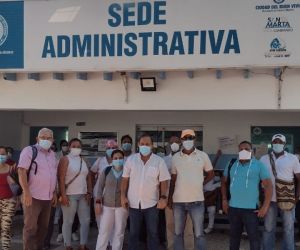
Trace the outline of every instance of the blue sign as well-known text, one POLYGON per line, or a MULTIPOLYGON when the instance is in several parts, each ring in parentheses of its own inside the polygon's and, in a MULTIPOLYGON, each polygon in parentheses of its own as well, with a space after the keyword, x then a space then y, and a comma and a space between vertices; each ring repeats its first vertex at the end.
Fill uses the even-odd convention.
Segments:
POLYGON ((0 2, 0 69, 4 69, 11 68, 9 69, 18 68, 24 68, 24 1, 11 1, 9 2, 0 2))

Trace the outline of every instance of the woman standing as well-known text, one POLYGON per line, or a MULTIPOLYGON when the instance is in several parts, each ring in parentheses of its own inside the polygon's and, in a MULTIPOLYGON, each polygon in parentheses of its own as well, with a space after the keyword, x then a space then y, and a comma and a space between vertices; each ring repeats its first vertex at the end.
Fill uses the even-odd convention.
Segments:
POLYGON ((7 158, 7 152, 6 147, 0 146, 0 227, 1 235, 2 249, 7 250, 11 249, 11 235, 12 217, 14 216, 15 212, 16 205, 16 201, 8 183, 7 179, 10 174, 10 165, 6 164, 7 158))
POLYGON ((62 158, 59 163, 58 172, 59 184, 61 195, 61 201, 63 216, 63 227, 62 227, 64 242, 67 250, 72 250, 71 243, 72 225, 77 211, 80 223, 80 245, 79 250, 87 250, 86 244, 88 240, 90 217, 90 203, 92 188, 91 177, 86 163, 80 155, 82 150, 82 142, 76 138, 70 141, 69 144, 70 153, 62 158))
POLYGON ((99 181, 98 190, 95 208, 95 212, 98 216, 102 213, 99 232, 97 242, 96 250, 106 250, 111 235, 113 232, 112 242, 112 250, 121 250, 123 245, 124 235, 127 220, 128 216, 128 211, 121 206, 121 182, 123 170, 124 158, 124 153, 120 150, 114 150, 112 154, 112 166, 108 166, 99 176, 99 181))

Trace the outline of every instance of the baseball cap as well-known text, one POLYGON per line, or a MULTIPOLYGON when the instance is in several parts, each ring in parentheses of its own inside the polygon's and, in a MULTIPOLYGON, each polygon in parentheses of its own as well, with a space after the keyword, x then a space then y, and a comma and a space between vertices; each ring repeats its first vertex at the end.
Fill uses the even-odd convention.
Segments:
POLYGON ((286 137, 284 135, 280 134, 275 134, 272 138, 272 143, 275 139, 279 139, 283 142, 286 143, 286 137))
POLYGON ((193 136, 195 137, 195 133, 194 130, 190 129, 185 129, 187 130, 183 130, 181 134, 181 138, 183 138, 188 135, 193 136))

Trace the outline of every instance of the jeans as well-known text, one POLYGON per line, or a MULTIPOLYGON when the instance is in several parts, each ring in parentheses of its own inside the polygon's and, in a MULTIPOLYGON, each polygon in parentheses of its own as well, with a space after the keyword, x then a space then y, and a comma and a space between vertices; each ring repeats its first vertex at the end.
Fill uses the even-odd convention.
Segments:
POLYGON ((228 217, 229 215, 230 231, 230 250, 238 250, 240 249, 240 245, 241 237, 243 231, 243 227, 245 227, 247 232, 250 244, 250 250, 260 250, 260 246, 259 225, 259 220, 256 213, 254 209, 248 209, 234 208, 230 207, 228 217))
POLYGON ((86 244, 88 240, 89 229, 90 217, 90 209, 88 204, 85 198, 85 195, 68 195, 68 197, 70 205, 68 206, 62 206, 63 218, 63 225, 62 229, 64 241, 65 246, 71 246, 71 241, 72 227, 74 219, 76 212, 78 213, 78 216, 80 224, 80 245, 86 245, 86 244))
POLYGON ((194 250, 201 250, 205 249, 205 242, 203 229, 204 215, 204 209, 205 211, 204 202, 200 202, 180 203, 174 203, 173 208, 175 228, 174 245, 174 250, 184 250, 184 232, 187 216, 188 213, 191 218, 193 226, 194 232, 194 250))
POLYGON ((266 250, 274 250, 275 248, 275 242, 276 224, 277 220, 278 210, 279 209, 282 220, 283 226, 283 238, 282 242, 281 247, 282 250, 293 250, 295 249, 294 244, 294 209, 293 209, 289 211, 285 211, 280 209, 278 208, 276 202, 271 202, 270 207, 265 217, 264 227, 263 240, 263 249, 266 250))
POLYGON ((146 225, 147 231, 147 244, 148 250, 155 250, 159 249, 158 226, 158 210, 155 206, 145 209, 136 209, 130 208, 129 211, 130 225, 129 244, 128 249, 131 250, 139 250, 139 236, 141 229, 143 219, 144 217, 146 225))

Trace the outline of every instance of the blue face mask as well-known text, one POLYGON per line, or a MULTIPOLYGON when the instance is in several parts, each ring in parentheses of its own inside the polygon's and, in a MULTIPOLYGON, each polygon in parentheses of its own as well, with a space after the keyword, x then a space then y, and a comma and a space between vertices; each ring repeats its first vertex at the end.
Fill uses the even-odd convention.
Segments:
POLYGON ((124 163, 124 160, 122 159, 116 159, 118 160, 113 160, 112 163, 113 166, 116 167, 122 167, 124 163))
POLYGON ((7 155, 0 155, 0 164, 2 164, 6 162, 7 160, 7 155))
POLYGON ((139 151, 143 156, 147 156, 148 155, 151 153, 151 147, 147 146, 139 146, 139 151))
POLYGON ((131 151, 132 147, 132 144, 130 143, 123 143, 122 145, 122 149, 125 151, 131 151))
POLYGON ((107 149, 106 151, 106 155, 110 158, 111 158, 112 152, 116 149, 107 149))

